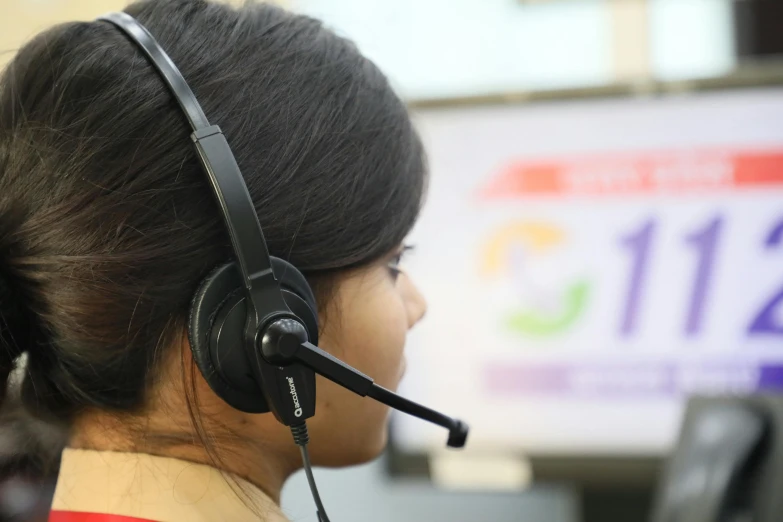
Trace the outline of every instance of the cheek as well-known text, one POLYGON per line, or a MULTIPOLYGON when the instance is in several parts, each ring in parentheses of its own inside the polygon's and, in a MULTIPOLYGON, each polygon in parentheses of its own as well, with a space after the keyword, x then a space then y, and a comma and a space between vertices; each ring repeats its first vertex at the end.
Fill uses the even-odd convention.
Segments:
POLYGON ((399 303, 387 301, 386 305, 378 309, 374 319, 366 322, 364 330, 364 340, 359 340, 362 359, 361 364, 367 368, 367 373, 375 379, 378 384, 387 387, 396 387, 400 375, 407 330, 407 320, 405 311, 399 303))
POLYGON ((396 387, 401 376, 402 360, 408 326, 406 310, 400 297, 392 288, 390 292, 380 292, 351 310, 344 310, 342 323, 345 329, 342 336, 344 344, 341 351, 347 363, 351 364, 374 379, 380 385, 386 387, 396 387))

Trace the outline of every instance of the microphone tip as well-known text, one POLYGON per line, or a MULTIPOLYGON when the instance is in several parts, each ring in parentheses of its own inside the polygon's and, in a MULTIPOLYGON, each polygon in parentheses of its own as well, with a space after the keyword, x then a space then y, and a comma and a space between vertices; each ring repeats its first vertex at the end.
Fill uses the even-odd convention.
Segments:
POLYGON ((467 424, 459 420, 456 420, 454 426, 450 429, 447 444, 448 447, 457 448, 462 448, 465 444, 468 436, 469 428, 467 424))

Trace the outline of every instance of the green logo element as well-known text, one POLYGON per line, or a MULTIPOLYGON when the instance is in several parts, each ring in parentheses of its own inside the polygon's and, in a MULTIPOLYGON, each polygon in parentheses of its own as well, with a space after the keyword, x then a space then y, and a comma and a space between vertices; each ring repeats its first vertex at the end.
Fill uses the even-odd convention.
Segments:
POLYGON ((569 330, 585 312, 590 297, 590 283, 584 278, 577 278, 565 286, 541 283, 530 275, 531 265, 551 265, 556 262, 557 247, 566 243, 566 235, 559 227, 543 222, 516 222, 498 230, 490 239, 484 251, 482 273, 494 279, 500 279, 518 295, 525 304, 514 305, 503 317, 502 322, 505 328, 513 332, 536 338, 556 336, 569 330))
POLYGON ((532 336, 542 337, 557 334, 565 331, 576 322, 584 310, 588 299, 589 285, 586 281, 581 281, 569 286, 564 295, 565 305, 560 314, 551 314, 535 310, 519 310, 511 313, 506 319, 505 324, 511 330, 532 336))

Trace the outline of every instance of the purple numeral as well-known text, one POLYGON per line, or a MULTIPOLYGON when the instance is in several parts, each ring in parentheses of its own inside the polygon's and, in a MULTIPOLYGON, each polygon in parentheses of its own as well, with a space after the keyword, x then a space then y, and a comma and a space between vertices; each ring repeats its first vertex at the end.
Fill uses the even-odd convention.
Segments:
POLYGON ((638 231, 621 239, 621 244, 629 248, 633 257, 633 263, 624 312, 620 330, 622 335, 627 336, 633 333, 636 327, 640 304, 643 282, 646 278, 650 249, 651 240, 655 230, 656 224, 654 220, 650 220, 638 231))
MULTIPOLYGON (((783 288, 779 288, 773 295, 764 305, 751 322, 747 332, 751 335, 768 334, 783 335, 783 326, 776 318, 776 309, 783 299, 783 288)), ((779 245, 783 239, 783 219, 772 228, 765 241, 765 247, 768 249, 773 249, 779 245)))
POLYGON ((696 274, 688 312, 685 330, 686 335, 691 336, 697 334, 701 328, 708 290, 714 266, 716 247, 721 233, 723 222, 722 217, 718 216, 705 228, 686 237, 686 242, 696 248, 699 256, 696 274))

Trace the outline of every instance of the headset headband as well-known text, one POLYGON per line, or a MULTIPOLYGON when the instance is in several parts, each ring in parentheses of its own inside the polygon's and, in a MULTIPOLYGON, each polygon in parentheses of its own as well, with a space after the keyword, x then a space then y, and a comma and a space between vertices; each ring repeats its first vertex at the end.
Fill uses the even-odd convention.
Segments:
POLYGON ((197 99, 177 67, 147 29, 126 13, 115 12, 97 18, 113 24, 129 36, 129 40, 139 46, 160 74, 184 113, 193 131, 191 137, 197 148, 202 163, 219 202, 243 278, 245 286, 250 292, 256 311, 265 308, 256 302, 260 280, 269 277, 274 278, 268 248, 251 198, 243 177, 232 152, 218 125, 210 125, 197 99))

